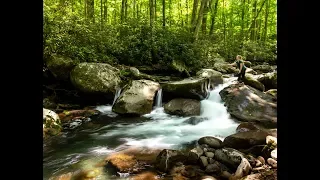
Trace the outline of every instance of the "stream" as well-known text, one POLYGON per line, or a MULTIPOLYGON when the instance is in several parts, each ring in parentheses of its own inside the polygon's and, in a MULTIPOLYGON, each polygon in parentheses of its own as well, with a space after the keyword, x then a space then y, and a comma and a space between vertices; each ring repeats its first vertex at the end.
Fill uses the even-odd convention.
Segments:
MULTIPOLYGON (((227 136, 234 133, 239 123, 231 118, 221 100, 219 93, 224 87, 236 82, 236 78, 233 77, 224 79, 224 84, 218 86, 210 92, 209 98, 201 101, 201 114, 198 118, 204 121, 192 124, 184 122, 191 117, 180 117, 166 114, 162 106, 161 98, 162 94, 158 92, 158 97, 156 104, 158 104, 151 113, 143 116, 134 118, 126 117, 121 117, 111 111, 112 105, 97 106, 96 109, 103 113, 90 121, 73 130, 64 132, 59 136, 51 139, 43 145, 43 179, 47 180, 51 177, 79 169, 79 167, 89 166, 105 158, 108 154, 126 149, 130 147, 140 147, 180 149, 193 143, 200 138, 204 136, 213 136, 222 140, 227 136)), ((101 174, 98 179, 106 179, 107 174, 101 174)))

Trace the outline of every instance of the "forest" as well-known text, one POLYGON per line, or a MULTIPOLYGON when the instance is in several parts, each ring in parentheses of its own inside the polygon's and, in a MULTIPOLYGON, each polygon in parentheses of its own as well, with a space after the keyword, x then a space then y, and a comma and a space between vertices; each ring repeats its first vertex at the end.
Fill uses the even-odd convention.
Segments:
POLYGON ((44 25, 43 29, 44 49, 44 60, 53 54, 66 55, 75 61, 86 62, 104 62, 112 64, 121 64, 133 66, 148 66, 160 69, 164 67, 169 70, 176 71, 187 70, 190 74, 204 67, 209 67, 217 61, 233 62, 237 53, 255 65, 265 62, 275 66, 277 57, 277 38, 276 33, 277 15, 276 0, 164 0, 160 1, 154 0, 64 0, 44 0, 44 25))
POLYGON ((249 180, 277 180, 277 4, 276 0, 43 0, 43 180, 121 180, 125 179, 138 180, 249 180))

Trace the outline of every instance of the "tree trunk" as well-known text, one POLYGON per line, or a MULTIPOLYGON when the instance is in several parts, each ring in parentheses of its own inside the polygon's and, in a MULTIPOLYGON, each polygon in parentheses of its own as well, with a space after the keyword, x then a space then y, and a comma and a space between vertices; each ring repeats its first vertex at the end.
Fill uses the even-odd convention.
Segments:
POLYGON ((243 41, 244 33, 244 24, 245 10, 245 5, 246 7, 245 2, 247 0, 243 0, 242 2, 242 6, 241 21, 241 41, 243 41))
POLYGON ((125 6, 125 1, 127 0, 122 0, 121 8, 121 12, 120 17, 121 15, 120 20, 122 24, 124 20, 125 6))
POLYGON ((194 31, 194 29, 196 25, 196 15, 198 7, 199 1, 200 0, 194 0, 192 13, 191 22, 191 31, 194 31))
POLYGON ((149 5, 150 19, 150 27, 153 28, 154 16, 154 7, 153 0, 149 0, 149 5))
POLYGON ((107 4, 107 0, 105 0, 104 5, 104 18, 106 23, 108 23, 108 9, 107 6, 108 8, 107 4))
POLYGON ((87 1, 89 0, 84 0, 84 16, 86 20, 87 18, 87 1))
POLYGON ((200 9, 199 10, 197 22, 194 33, 194 39, 195 41, 198 40, 198 35, 202 22, 203 18, 203 14, 205 6, 208 2, 210 0, 202 0, 201 3, 200 9))
POLYGON ((211 10, 211 22, 210 33, 208 34, 212 35, 214 31, 214 28, 215 20, 217 12, 218 2, 220 0, 216 0, 214 6, 213 13, 211 10))
MULTIPOLYGON (((258 12, 257 12, 255 17, 254 17, 252 22, 253 22, 248 30, 249 33, 250 31, 252 28, 252 27, 256 26, 256 20, 260 13, 266 1, 267 0, 264 0, 258 12)), ((256 29, 256 28, 257 27, 253 28, 256 29)), ((254 41, 254 38, 253 39, 254 41)))
POLYGON ((202 33, 205 34, 206 34, 206 27, 207 19, 207 15, 209 11, 209 2, 212 0, 210 0, 206 2, 208 3, 206 4, 205 5, 203 14, 202 27, 202 33))
POLYGON ((222 13, 223 23, 223 33, 224 43, 226 40, 226 24, 225 9, 225 0, 223 0, 223 9, 222 13))
POLYGON ((156 23, 157 20, 157 0, 154 0, 154 17, 156 23))
POLYGON ((127 4, 128 0, 125 0, 125 14, 124 21, 128 20, 127 19, 127 17, 128 7, 127 9, 128 5, 127 4))
POLYGON ((165 14, 165 0, 162 0, 162 4, 163 8, 162 6, 163 18, 163 27, 165 27, 165 21, 166 23, 165 14))
POLYGON ((181 22, 181 24, 182 28, 184 24, 183 20, 182 11, 182 5, 181 0, 179 0, 179 19, 181 22))
POLYGON ((133 0, 133 18, 135 18, 136 14, 136 0, 133 0))
POLYGON ((265 20, 263 37, 263 41, 266 41, 267 37, 268 20, 269 8, 269 0, 266 0, 267 5, 266 3, 266 5, 265 20))
POLYGON ((169 23, 171 27, 172 21, 172 0, 169 0, 169 23))
POLYGON ((101 11, 100 15, 101 13, 101 28, 103 25, 103 0, 99 0, 101 1, 100 9, 101 11))
POLYGON ((252 27, 250 34, 251 32, 250 39, 254 41, 255 40, 256 28, 256 21, 255 17, 257 13, 257 7, 256 9, 257 5, 257 1, 259 0, 255 0, 253 3, 252 14, 252 22, 251 22, 253 29, 252 27))
POLYGON ((87 13, 89 21, 94 23, 95 22, 94 15, 94 0, 87 0, 88 4, 87 5, 87 13))
POLYGON ((189 20, 188 18, 189 10, 188 0, 186 0, 186 11, 187 9, 186 18, 186 26, 188 26, 189 20))

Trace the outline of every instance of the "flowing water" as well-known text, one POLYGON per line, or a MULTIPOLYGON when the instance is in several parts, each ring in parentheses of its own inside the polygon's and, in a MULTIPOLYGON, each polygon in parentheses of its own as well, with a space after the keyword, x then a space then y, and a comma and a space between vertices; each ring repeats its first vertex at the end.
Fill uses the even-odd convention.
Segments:
MULTIPOLYGON (((122 150, 132 146, 145 147, 179 149, 187 144, 195 141, 204 136, 214 136, 222 140, 227 136, 234 133, 239 123, 233 120, 230 116, 222 102, 219 93, 223 88, 235 82, 236 78, 232 77, 225 80, 224 84, 217 87, 211 91, 209 97, 201 102, 201 113, 200 117, 206 120, 194 125, 183 122, 190 117, 180 117, 166 114, 161 106, 162 93, 161 88, 157 93, 156 104, 155 108, 151 113, 137 118, 121 117, 111 111, 112 105, 100 106, 95 108, 103 113, 91 121, 70 132, 65 132, 62 136, 54 138, 44 144, 43 161, 44 180, 52 176, 76 170, 77 168, 90 165, 105 157, 110 153, 122 150)), ((120 90, 115 94, 119 96, 120 90)))

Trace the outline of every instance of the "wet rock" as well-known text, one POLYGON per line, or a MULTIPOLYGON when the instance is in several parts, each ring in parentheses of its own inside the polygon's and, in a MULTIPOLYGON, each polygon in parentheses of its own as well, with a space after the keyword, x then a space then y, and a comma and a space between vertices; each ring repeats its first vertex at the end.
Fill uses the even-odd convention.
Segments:
POLYGON ((61 121, 59 117, 55 112, 48 109, 43 108, 43 138, 45 139, 51 136, 53 136, 57 135, 61 132, 62 128, 61 121))
POLYGON ((277 138, 272 136, 267 136, 266 139, 266 144, 268 145, 272 145, 273 147, 277 147, 277 138))
POLYGON ((252 122, 258 122, 265 127, 272 128, 277 126, 277 105, 274 101, 272 96, 264 93, 249 86, 238 84, 232 84, 219 92, 219 93, 227 108, 227 111, 234 117, 241 121, 252 122))
POLYGON ((185 116, 189 116, 200 115, 200 101, 191 99, 184 99, 178 98, 172 100, 166 104, 165 103, 164 110, 165 112, 172 115, 185 116))
POLYGON ((201 156, 200 159, 200 163, 202 167, 206 167, 208 164, 208 158, 205 156, 201 156))
POLYGON ((190 117, 190 118, 182 122, 184 123, 194 125, 196 125, 204 121, 208 120, 208 118, 204 117, 190 117))
POLYGON ((215 177, 211 176, 204 176, 199 179, 201 180, 217 180, 215 177))
POLYGON ((266 170, 264 171, 259 173, 253 174, 248 175, 241 179, 242 180, 277 180, 277 171, 275 170, 266 170))
POLYGON ((256 159, 256 162, 255 167, 259 167, 263 165, 262 164, 259 160, 256 159))
POLYGON ((213 158, 214 157, 214 153, 212 152, 205 152, 205 156, 207 156, 209 158, 213 158))
POLYGON ((163 172, 167 172, 174 166, 176 162, 184 162, 187 160, 188 156, 181 152, 182 151, 163 149, 159 154, 156 159, 155 165, 157 169, 163 172))
POLYGON ((208 158, 208 163, 211 164, 215 163, 215 160, 212 158, 208 158))
POLYGON ((215 152, 215 159, 224 164, 230 167, 231 168, 236 169, 239 165, 241 162, 242 158, 244 158, 244 154, 239 151, 235 150, 237 149, 227 148, 223 148, 221 149, 217 149, 215 152))
POLYGON ((214 173, 215 174, 220 174, 221 173, 221 169, 218 162, 213 163, 215 164, 210 164, 206 166, 205 172, 210 174, 214 173))
POLYGON ((271 151, 271 157, 276 160, 277 160, 277 148, 271 151))
POLYGON ((222 147, 222 141, 220 139, 210 136, 206 136, 201 138, 198 140, 198 142, 200 145, 205 144, 206 144, 210 147, 213 148, 217 148, 217 149, 222 147))
POLYGON ((204 152, 201 147, 197 147, 192 149, 189 151, 188 160, 188 162, 193 163, 197 163, 197 162, 200 157, 201 156, 202 156, 204 152))
POLYGON ((277 161, 271 158, 268 158, 267 161, 270 166, 274 168, 277 168, 277 161))
POLYGON ((226 137, 223 142, 224 147, 229 147, 237 149, 244 149, 249 148, 256 145, 262 145, 266 144, 265 142, 265 138, 269 135, 267 132, 259 130, 253 130, 245 132, 240 132, 226 137))
POLYGON ((107 166, 112 167, 110 168, 115 169, 116 172, 125 173, 127 173, 132 172, 135 167, 138 163, 134 156, 129 155, 121 153, 116 153, 118 154, 113 154, 109 156, 106 158, 107 164, 107 166))
POLYGON ((256 165, 256 159, 251 155, 247 155, 246 157, 251 166, 251 167, 255 167, 256 165))
POLYGON ((155 180, 159 179, 157 175, 158 174, 152 173, 154 172, 150 172, 146 171, 148 172, 143 172, 138 174, 131 177, 130 180, 155 180))
POLYGON ((262 152, 265 146, 266 145, 257 145, 253 146, 251 148, 245 149, 240 149, 238 150, 246 154, 252 154, 256 156, 262 155, 261 154, 262 152))
POLYGON ((258 129, 255 125, 254 123, 250 122, 245 122, 241 123, 237 128, 236 130, 237 134, 239 132, 244 132, 252 130, 258 130, 258 129))
POLYGON ((100 113, 101 115, 100 111, 96 110, 89 109, 85 110, 75 110, 65 111, 61 113, 58 114, 60 119, 61 119, 62 122, 68 122, 79 118, 83 118, 83 117, 85 118, 99 115, 100 113))
POLYGON ((254 76, 248 73, 249 74, 246 74, 243 83, 244 81, 244 85, 245 84, 263 92, 265 91, 265 86, 255 78, 254 77, 254 76))
POLYGON ((234 180, 239 179, 249 174, 252 169, 251 165, 250 164, 246 158, 243 158, 235 173, 230 179, 231 180, 231 179, 234 180))
POLYGON ((220 176, 225 179, 229 179, 232 175, 227 171, 222 171, 222 174, 221 172, 220 176))
POLYGON ((258 160, 263 164, 265 164, 265 160, 262 156, 258 156, 257 159, 258 160))
POLYGON ((127 115, 140 116, 151 112, 153 107, 153 101, 157 91, 160 87, 160 84, 156 82, 148 80, 132 80, 122 91, 122 92, 115 102, 115 103, 112 108, 112 111, 119 114, 123 115, 127 115))

